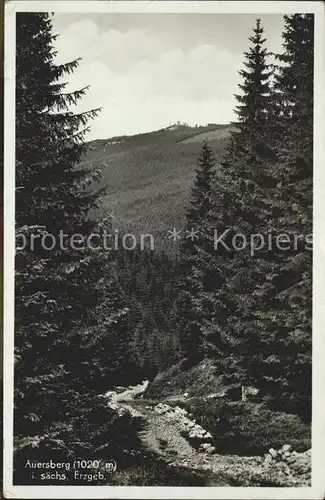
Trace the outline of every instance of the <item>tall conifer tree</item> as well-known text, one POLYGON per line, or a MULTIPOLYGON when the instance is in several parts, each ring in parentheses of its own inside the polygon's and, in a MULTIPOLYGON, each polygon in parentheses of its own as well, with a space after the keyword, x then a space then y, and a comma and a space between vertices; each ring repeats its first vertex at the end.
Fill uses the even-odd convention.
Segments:
POLYGON ((215 312, 208 329, 210 338, 215 338, 219 343, 224 366, 223 370, 229 381, 244 382, 245 374, 242 364, 242 359, 249 355, 249 351, 254 350, 254 343, 248 341, 250 334, 247 330, 255 330, 251 327, 254 299, 253 292, 256 280, 260 279, 256 270, 256 263, 250 254, 250 242, 249 235, 264 230, 270 210, 267 200, 273 174, 271 166, 275 154, 270 145, 267 132, 270 103, 270 84, 271 70, 267 60, 268 54, 265 44, 264 31, 258 18, 253 35, 249 38, 251 45, 245 55, 244 68, 240 72, 242 79, 240 86, 241 94, 236 96, 238 104, 236 110, 237 116, 236 129, 232 134, 222 164, 221 176, 215 178, 214 186, 216 203, 211 221, 219 236, 226 232, 221 242, 215 241, 215 262, 219 269, 221 286, 213 294, 212 300, 216 303, 215 312))
POLYGON ((87 148, 84 141, 88 121, 97 115, 98 109, 79 114, 70 112, 70 106, 78 103, 88 89, 65 92, 66 83, 62 79, 78 66, 78 60, 62 65, 55 64, 54 36, 50 16, 45 13, 17 13, 16 92, 16 225, 17 236, 15 303, 15 435, 18 441, 27 436, 54 437, 66 444, 62 454, 92 454, 95 448, 94 434, 98 436, 98 428, 91 429, 91 419, 97 420, 96 426, 107 426, 107 413, 104 403, 97 398, 97 394, 112 382, 112 367, 108 366, 115 357, 116 343, 110 341, 109 329, 121 332, 127 310, 119 291, 111 282, 114 276, 106 257, 99 251, 91 249, 86 240, 92 233, 100 234, 103 229, 99 221, 88 217, 90 210, 98 207, 99 193, 90 192, 87 188, 94 179, 98 179, 100 172, 81 170, 77 164, 87 148), (110 274, 111 280, 101 280, 106 268, 110 274))
POLYGON ((214 172, 215 161, 211 150, 206 142, 204 142, 197 163, 196 176, 191 194, 190 205, 186 214, 187 221, 184 238, 182 243, 180 260, 180 293, 176 305, 180 317, 179 324, 181 342, 186 355, 191 362, 198 361, 202 356, 202 327, 204 323, 204 315, 208 313, 204 303, 204 295, 207 287, 212 249, 212 238, 209 234, 210 229, 208 225, 209 214, 213 208, 212 191, 212 179, 214 172))
MULTIPOLYGON (((261 390, 261 394, 276 408, 301 414, 306 418, 310 418, 311 376, 311 252, 306 246, 305 236, 312 234, 312 196, 313 84, 313 16, 295 15, 285 17, 284 53, 278 56, 281 63, 276 73, 275 86, 276 94, 271 95, 270 104, 271 126, 265 125, 265 148, 255 150, 250 162, 242 160, 241 167, 252 174, 248 183, 243 172, 238 180, 245 190, 237 204, 233 190, 233 220, 238 229, 248 234, 261 233, 270 242, 252 256, 246 251, 240 251, 233 262, 236 304, 234 314, 229 315, 227 344, 229 351, 226 366, 227 373, 232 372, 245 384, 253 384, 261 390), (274 103, 277 110, 276 127, 274 121, 274 103), (259 168, 250 170, 251 164, 259 168)), ((234 176, 229 159, 236 158, 247 146, 251 147, 252 142, 239 132, 229 150, 225 165, 234 176), (242 137, 244 141, 241 145, 237 139, 242 137)))
POLYGON ((311 247, 313 191, 313 78, 314 22, 313 15, 296 14, 291 16, 285 16, 285 27, 283 35, 283 52, 277 56, 279 63, 276 73, 275 84, 275 96, 277 107, 277 133, 272 138, 276 147, 278 160, 277 177, 277 185, 273 192, 274 201, 277 207, 276 216, 276 229, 278 234, 285 234, 291 245, 282 245, 286 250, 277 250, 273 272, 266 276, 266 284, 260 288, 261 298, 265 297, 266 289, 272 298, 272 307, 261 311, 262 327, 269 332, 269 338, 265 345, 263 361, 259 366, 259 376, 255 380, 270 397, 274 405, 300 414, 310 419, 311 401, 311 351, 312 343, 311 332, 312 310, 312 256, 311 247))

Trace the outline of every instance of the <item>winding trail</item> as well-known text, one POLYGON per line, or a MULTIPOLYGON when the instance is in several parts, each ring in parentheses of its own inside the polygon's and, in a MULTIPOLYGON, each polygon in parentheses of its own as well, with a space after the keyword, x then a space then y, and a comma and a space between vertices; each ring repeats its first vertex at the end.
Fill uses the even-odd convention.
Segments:
MULTIPOLYGON (((161 457, 170 467, 174 467, 180 470, 189 470, 207 478, 210 486, 228 486, 234 484, 229 482, 233 476, 230 472, 235 469, 248 475, 252 468, 256 471, 261 468, 263 461, 262 457, 247 457, 232 455, 209 454, 196 450, 184 436, 180 427, 175 420, 171 420, 166 414, 159 414, 153 410, 153 402, 140 398, 149 383, 145 382, 136 386, 128 388, 119 393, 112 391, 107 394, 111 406, 129 413, 134 417, 140 417, 145 423, 144 430, 140 432, 139 437, 146 448, 161 457)), ((170 403, 169 399, 163 403, 170 403)))

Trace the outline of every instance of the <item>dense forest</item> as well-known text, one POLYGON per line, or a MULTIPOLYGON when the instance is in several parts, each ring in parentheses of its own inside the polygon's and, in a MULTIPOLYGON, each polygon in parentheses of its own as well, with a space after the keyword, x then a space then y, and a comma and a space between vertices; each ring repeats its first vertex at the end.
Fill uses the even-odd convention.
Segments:
MULTIPOLYGON (((86 168, 82 161, 88 147, 85 137, 92 120, 100 113, 100 108, 74 114, 70 109, 84 97, 87 87, 67 93, 65 80, 78 66, 78 59, 56 66, 51 16, 44 13, 17 13, 16 86, 16 229, 17 235, 15 297, 15 405, 14 424, 15 446, 15 484, 30 484, 30 476, 24 465, 27 459, 105 459, 115 456, 121 469, 137 465, 155 470, 155 459, 142 448, 137 435, 143 424, 127 415, 120 417, 107 406, 102 394, 116 387, 154 379, 175 366, 181 366, 183 374, 206 360, 214 366, 224 387, 255 387, 265 411, 292 415, 299 435, 301 425, 309 427, 311 419, 312 290, 312 253, 308 238, 312 234, 313 174, 313 65, 314 15, 293 14, 285 17, 282 53, 270 55, 260 20, 256 21, 244 59, 236 110, 237 118, 217 174, 214 154, 208 143, 203 143, 186 209, 186 230, 194 236, 182 240, 175 254, 138 248, 108 252, 81 246, 89 235, 114 230, 114 221, 107 215, 102 218, 101 201, 106 189, 88 189, 98 183, 102 173, 101 169, 86 168), (142 450, 141 462, 130 455, 130 449, 142 450), (79 248, 67 245, 77 234, 79 248), (33 247, 20 245, 23 238, 33 242, 33 247), (50 248, 53 241, 63 242, 50 248)), ((189 480, 166 471, 160 466, 161 484, 190 484, 189 480)), ((62 484, 50 478, 46 484, 62 484)), ((286 426, 280 430, 286 440, 286 426)), ((245 410, 239 410, 245 420, 245 410)))

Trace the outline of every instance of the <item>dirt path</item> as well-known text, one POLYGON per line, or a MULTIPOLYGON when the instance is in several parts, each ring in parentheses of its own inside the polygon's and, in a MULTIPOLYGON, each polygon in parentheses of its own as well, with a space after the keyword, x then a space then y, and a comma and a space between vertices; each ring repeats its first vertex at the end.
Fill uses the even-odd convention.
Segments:
POLYGON ((148 400, 133 399, 145 391, 148 383, 144 383, 127 389, 120 393, 113 393, 111 399, 112 403, 123 408, 134 417, 140 417, 144 419, 147 424, 144 431, 140 432, 140 437, 143 443, 147 448, 164 457, 168 456, 171 458, 177 455, 181 457, 195 456, 195 451, 180 433, 173 423, 169 421, 162 415, 158 415, 152 410, 148 409, 148 400))
POLYGON ((236 469, 240 472, 243 468, 243 474, 248 474, 253 466, 255 470, 261 466, 263 460, 259 457, 228 456, 201 452, 194 448, 184 436, 178 423, 175 419, 171 419, 169 414, 158 414, 153 408, 152 401, 147 401, 138 397, 146 390, 147 382, 133 387, 131 387, 119 393, 113 392, 108 393, 111 403, 114 407, 122 409, 135 417, 141 417, 146 423, 144 430, 140 433, 139 437, 146 448, 163 458, 166 463, 175 468, 191 470, 210 478, 210 485, 231 485, 228 481, 230 471, 236 469))

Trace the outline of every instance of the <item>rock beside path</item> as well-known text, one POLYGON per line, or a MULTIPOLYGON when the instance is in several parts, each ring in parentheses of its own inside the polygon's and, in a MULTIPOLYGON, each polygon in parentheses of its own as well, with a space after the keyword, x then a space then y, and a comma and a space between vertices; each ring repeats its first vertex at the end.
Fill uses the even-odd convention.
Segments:
POLYGON ((263 466, 264 471, 268 474, 271 480, 276 479, 283 482, 283 485, 296 486, 309 486, 311 482, 311 449, 308 450, 302 453, 297 452, 292 449, 291 445, 285 444, 279 450, 270 449, 268 454, 265 455, 263 466))
POLYGON ((190 418, 188 411, 178 406, 171 406, 165 403, 158 403, 158 404, 149 408, 159 415, 163 416, 167 420, 174 423, 185 438, 186 437, 189 441, 189 442, 194 444, 196 449, 200 449, 201 452, 205 452, 211 454, 215 452, 215 448, 209 443, 213 437, 210 432, 206 431, 203 427, 196 423, 194 419, 190 418), (199 446, 203 443, 207 443, 207 445, 203 447, 199 446))

